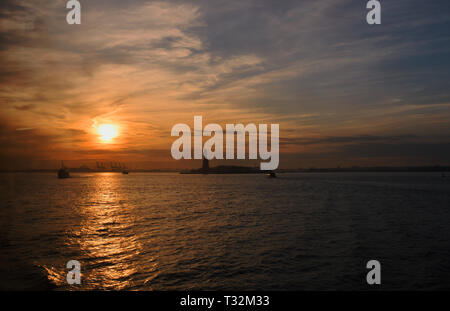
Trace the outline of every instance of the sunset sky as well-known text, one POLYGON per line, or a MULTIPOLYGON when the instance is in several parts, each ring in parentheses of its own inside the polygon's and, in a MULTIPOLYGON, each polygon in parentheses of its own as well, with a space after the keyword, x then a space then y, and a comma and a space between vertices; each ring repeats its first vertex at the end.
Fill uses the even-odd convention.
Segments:
POLYGON ((202 115, 205 123, 268 123, 280 123, 280 168, 349 166, 356 165, 450 165, 450 1, 406 0, 382 1, 382 25, 366 24, 366 1, 327 0, 295 1, 254 0, 250 1, 208 0, 189 1, 79 0, 82 6, 82 25, 67 25, 66 20, 66 1, 40 1, 2 0, 0 5, 0 168, 48 167, 63 159, 76 166, 98 160, 124 162, 151 168, 173 168, 180 164, 170 158, 170 147, 175 138, 170 136, 171 127, 179 122, 193 126, 194 115, 202 115), (113 137, 99 133, 99 126, 112 124, 117 132, 113 137))

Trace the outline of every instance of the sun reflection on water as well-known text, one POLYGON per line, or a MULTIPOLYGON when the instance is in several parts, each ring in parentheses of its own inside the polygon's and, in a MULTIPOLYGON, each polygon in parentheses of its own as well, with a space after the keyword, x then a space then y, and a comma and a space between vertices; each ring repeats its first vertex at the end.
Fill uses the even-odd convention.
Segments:
POLYGON ((134 208, 129 202, 126 192, 121 189, 122 185, 118 174, 102 174, 101 178, 93 178, 95 191, 88 191, 89 196, 83 205, 80 213, 82 217, 81 226, 79 234, 79 245, 87 266, 84 270, 84 278, 91 288, 95 288, 120 290, 121 289, 133 289, 132 281, 139 272, 138 259, 142 251, 142 245, 135 231, 135 217, 133 212, 134 208))

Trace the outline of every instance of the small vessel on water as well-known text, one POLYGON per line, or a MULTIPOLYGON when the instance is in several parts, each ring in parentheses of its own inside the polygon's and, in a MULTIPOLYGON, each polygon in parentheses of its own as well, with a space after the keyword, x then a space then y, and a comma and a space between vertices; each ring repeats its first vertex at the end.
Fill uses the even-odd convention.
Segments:
POLYGON ((272 178, 276 178, 277 177, 275 173, 276 172, 271 171, 273 172, 270 172, 266 174, 268 176, 266 177, 272 178))
POLYGON ((209 160, 204 158, 202 163, 202 167, 198 169, 184 170, 179 172, 182 174, 206 174, 204 175, 211 174, 255 174, 264 173, 264 172, 254 167, 238 166, 227 166, 221 165, 223 166, 209 167, 209 160))
POLYGON ((111 171, 116 172, 120 172, 125 175, 125 174, 129 174, 129 170, 128 169, 124 163, 110 162, 111 171))
POLYGON ((119 163, 119 167, 122 171, 122 174, 126 175, 129 174, 129 171, 125 164, 120 165, 119 163))
POLYGON ((61 161, 61 168, 59 169, 57 175, 58 173, 58 178, 62 179, 67 178, 71 177, 70 176, 68 169, 65 167, 63 161, 61 161))

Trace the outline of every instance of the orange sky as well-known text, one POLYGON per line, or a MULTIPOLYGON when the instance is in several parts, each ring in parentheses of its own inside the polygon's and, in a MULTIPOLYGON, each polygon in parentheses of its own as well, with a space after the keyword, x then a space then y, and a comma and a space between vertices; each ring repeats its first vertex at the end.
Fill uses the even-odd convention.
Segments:
MULTIPOLYGON (((442 80, 449 72, 441 69, 438 83, 427 73, 438 70, 433 64, 417 69, 402 64, 405 58, 426 57, 444 38, 437 36, 418 42, 416 37, 405 37, 405 29, 425 27, 431 23, 425 16, 422 24, 407 25, 403 24, 371 30, 354 15, 360 7, 344 11, 337 1, 317 1, 307 4, 280 4, 280 9, 252 1, 227 5, 222 1, 164 1, 101 1, 83 4, 82 25, 68 25, 65 21, 65 1, 33 1, 9 0, 2 3, 0 64, 2 69, 0 80, 0 131, 3 146, 0 156, 4 161, 21 163, 66 160, 77 160, 76 164, 98 160, 149 163, 154 167, 177 166, 170 163, 171 127, 178 123, 193 124, 193 115, 202 115, 205 123, 268 123, 280 123, 281 153, 280 167, 295 167, 347 165, 424 164, 442 163, 444 158, 434 156, 440 150, 448 151, 450 100, 442 80), (119 135, 107 143, 101 141, 97 128, 102 124, 117 125, 119 135), (424 147, 434 150, 431 154, 421 153, 424 147)), ((449 48, 442 44, 434 57, 442 57, 449 48)), ((392 11, 401 9, 394 5, 392 11)))

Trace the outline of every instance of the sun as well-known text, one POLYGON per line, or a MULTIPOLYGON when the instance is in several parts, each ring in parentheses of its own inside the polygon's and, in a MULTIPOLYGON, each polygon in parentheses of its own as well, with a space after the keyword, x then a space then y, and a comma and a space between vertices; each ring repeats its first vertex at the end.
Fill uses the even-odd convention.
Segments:
POLYGON ((117 137, 119 133, 118 128, 118 126, 113 124, 102 124, 97 127, 98 134, 100 135, 100 140, 104 142, 108 142, 112 141, 113 138, 117 137))

